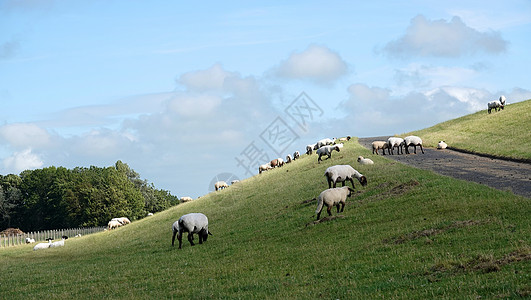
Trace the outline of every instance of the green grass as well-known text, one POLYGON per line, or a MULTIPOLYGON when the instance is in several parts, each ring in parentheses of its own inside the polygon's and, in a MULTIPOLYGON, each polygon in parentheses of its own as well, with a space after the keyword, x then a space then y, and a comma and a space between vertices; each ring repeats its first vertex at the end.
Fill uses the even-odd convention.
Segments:
POLYGON ((317 156, 306 156, 291 164, 247 179, 227 189, 178 206, 115 230, 67 240, 65 247, 36 251, 29 244, 0 250, 0 294, 3 299, 27 299, 40 297, 98 299, 237 298, 250 299, 355 299, 500 298, 530 297, 531 293, 531 249, 530 200, 510 193, 412 168, 371 153, 352 140, 329 160, 317 165, 317 156), (356 183, 357 194, 349 200, 341 217, 314 225, 316 202, 311 200, 327 187, 323 171, 332 164, 351 164, 368 178, 368 185, 362 188, 356 183), (185 240, 181 250, 171 247, 171 224, 182 215, 191 212, 204 212, 209 218, 212 235, 205 244, 192 247, 185 240), (360 166, 355 161, 358 155, 370 157, 376 162, 374 166, 360 166))
POLYGON ((422 137, 424 145, 435 147, 440 140, 444 140, 449 146, 456 148, 484 154, 521 159, 531 159, 531 151, 528 149, 531 144, 531 100, 525 101, 507 105, 504 110, 488 114, 486 109, 473 114, 468 115, 441 123, 431 127, 405 134, 404 136, 412 134, 422 137))

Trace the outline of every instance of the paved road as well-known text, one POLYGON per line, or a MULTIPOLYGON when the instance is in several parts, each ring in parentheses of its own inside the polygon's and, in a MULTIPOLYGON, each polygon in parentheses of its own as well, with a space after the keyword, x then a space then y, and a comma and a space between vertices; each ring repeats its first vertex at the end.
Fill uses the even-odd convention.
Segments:
MULTIPOLYGON (((515 162, 478 156, 445 149, 446 150, 439 150, 431 148, 424 148, 425 154, 422 154, 417 146, 417 154, 403 155, 392 155, 385 156, 395 160, 418 168, 430 170, 440 174, 449 176, 460 179, 476 182, 501 190, 509 190, 518 195, 531 198, 531 164, 515 162)), ((372 150, 371 143, 376 140, 387 140, 388 136, 384 137, 379 137, 359 138, 359 143, 363 146, 372 150)), ((409 151, 413 153, 412 146, 409 151)))

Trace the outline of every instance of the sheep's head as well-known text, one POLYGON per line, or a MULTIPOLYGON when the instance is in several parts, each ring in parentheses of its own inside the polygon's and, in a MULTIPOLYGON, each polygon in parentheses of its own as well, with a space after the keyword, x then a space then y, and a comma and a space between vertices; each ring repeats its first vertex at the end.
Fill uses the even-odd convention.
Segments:
POLYGON ((367 184, 367 180, 365 176, 362 176, 358 179, 359 181, 362 186, 366 186, 367 184))
POLYGON ((357 161, 359 162, 364 158, 362 156, 358 156, 358 157, 357 161))
POLYGON ((335 150, 338 152, 340 152, 340 147, 339 146, 335 146, 335 150))

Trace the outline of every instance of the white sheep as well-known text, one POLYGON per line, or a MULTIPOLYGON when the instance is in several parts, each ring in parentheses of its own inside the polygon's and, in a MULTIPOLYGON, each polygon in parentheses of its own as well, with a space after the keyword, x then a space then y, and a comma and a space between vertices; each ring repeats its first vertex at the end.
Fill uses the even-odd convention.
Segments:
POLYGON ((324 146, 335 144, 335 139, 325 138, 326 139, 322 139, 317 142, 315 148, 314 146, 314 150, 321 148, 324 146))
POLYGON ((190 213, 180 217, 179 220, 173 223, 172 228, 173 233, 172 240, 172 245, 173 247, 176 235, 179 242, 179 249, 181 249, 182 243, 182 236, 183 232, 188 232, 188 240, 192 246, 194 246, 193 239, 193 234, 196 233, 199 235, 199 244, 202 244, 202 242, 207 240, 208 235, 212 235, 208 229, 208 218, 204 214, 200 213, 190 213))
POLYGON ((123 224, 118 221, 114 220, 110 220, 112 221, 109 221, 107 226, 109 230, 111 230, 119 227, 123 225, 123 224))
POLYGON ((317 146, 317 144, 309 144, 311 145, 307 145, 306 148, 306 153, 307 155, 311 155, 313 152, 311 151, 318 149, 317 146))
POLYGON ((447 144, 443 141, 439 141, 438 146, 437 144, 437 149, 445 149, 447 148, 447 144))
POLYGON ((64 245, 64 241, 69 238, 66 236, 62 236, 62 240, 60 241, 54 242, 49 245, 50 248, 57 247, 65 246, 64 245))
POLYGON ((27 237, 26 239, 25 237, 25 242, 26 244, 35 243, 35 240, 32 238, 27 237))
POLYGON ((271 164, 269 163, 261 165, 259 167, 259 174, 260 174, 264 171, 266 171, 272 169, 271 164))
POLYGON ((215 191, 220 191, 218 190, 224 189, 228 187, 228 184, 224 181, 217 181, 214 186, 215 187, 215 191))
POLYGON ((331 156, 331 155, 334 150, 338 152, 340 152, 340 147, 336 145, 332 146, 324 146, 318 149, 316 152, 318 155, 318 163, 320 163, 321 159, 322 156, 327 155, 330 160, 331 156))
POLYGON ((286 162, 284 163, 288 164, 286 163, 291 163, 292 159, 293 160, 291 155, 288 154, 286 157, 286 162))
POLYGON ((382 149, 383 153, 384 156, 385 154, 385 149, 389 149, 389 146, 387 142, 385 141, 376 141, 372 142, 372 153, 375 154, 379 155, 378 150, 381 149, 382 149))
POLYGON ((361 165, 371 165, 375 163, 371 160, 372 159, 361 157, 363 156, 359 156, 357 160, 361 165))
POLYGON ((407 154, 411 154, 410 153, 408 149, 409 146, 414 146, 414 152, 416 155, 416 147, 419 146, 423 154, 424 154, 423 148, 422 145, 422 140, 420 137, 416 136, 408 136, 404 138, 405 153, 407 154))
POLYGON ((75 237, 80 237, 83 235, 79 233, 74 236, 75 237))
POLYGON ((336 165, 327 168, 324 175, 327 179, 328 184, 330 189, 332 187, 332 183, 335 189, 337 182, 341 182, 344 187, 347 180, 351 182, 353 188, 355 188, 353 181, 353 178, 357 178, 362 186, 367 186, 367 178, 349 165, 336 165))
POLYGON ((113 221, 117 221, 121 223, 122 225, 126 225, 131 223, 131 221, 126 217, 121 217, 119 218, 114 218, 110 220, 113 221))
POLYGON ((231 185, 235 185, 233 184, 237 183, 241 181, 236 179, 231 181, 231 185))
POLYGON ((500 104, 504 106, 505 106, 506 102, 506 97, 503 95, 501 95, 499 99, 500 104))
POLYGON ((278 167, 282 167, 284 164, 284 162, 282 158, 276 158, 278 159, 274 159, 269 163, 272 168, 278 167))
POLYGON ((147 212, 147 216, 153 216, 153 213, 149 212, 148 214, 147 212))
POLYGON ((334 145, 337 146, 340 148, 343 148, 344 144, 342 143, 338 143, 334 145))
POLYGON ((315 212, 317 215, 317 220, 320 220, 320 215, 324 205, 328 206, 327 207, 327 211, 329 216, 331 216, 331 209, 333 206, 337 206, 337 213, 340 213, 340 208, 339 207, 341 203, 341 211, 343 212, 346 203, 346 199, 351 196, 354 191, 349 186, 345 186, 340 188, 331 188, 324 191, 319 194, 317 208, 315 212))
POLYGON ((179 199, 181 203, 183 203, 193 201, 193 198, 192 198, 188 196, 184 196, 179 199))
POLYGON ((295 151, 293 155, 293 160, 295 160, 299 158, 300 156, 300 152, 299 151, 295 151))
POLYGON ((350 140, 352 138, 350 136, 346 136, 348 137, 339 138, 340 143, 341 142, 345 142, 350 140))
POLYGON ((400 154, 401 150, 403 155, 403 150, 402 148, 404 145, 405 144, 404 139, 403 139, 399 137, 389 137, 387 141, 390 154, 394 154, 393 151, 396 146, 399 155, 400 154))
POLYGON ((48 238, 47 241, 49 242, 45 243, 39 243, 35 245, 33 249, 34 251, 37 250, 49 248, 51 244, 53 239, 52 238, 48 238))

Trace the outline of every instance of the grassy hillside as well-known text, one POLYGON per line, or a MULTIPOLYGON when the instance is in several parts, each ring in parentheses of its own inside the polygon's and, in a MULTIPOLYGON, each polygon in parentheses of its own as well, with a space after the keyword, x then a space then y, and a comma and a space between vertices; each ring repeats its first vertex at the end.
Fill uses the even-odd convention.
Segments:
POLYGON ((449 146, 474 152, 506 157, 522 159, 531 159, 531 152, 529 149, 531 142, 531 100, 525 101, 507 105, 504 110, 488 114, 486 109, 473 114, 468 115, 438 124, 432 127, 412 132, 404 135, 414 134, 422 137, 424 144, 435 147, 440 140, 444 140, 449 146))
POLYGON ((52 296, 56 299, 79 297, 84 299, 111 298, 143 299, 178 298, 235 298, 254 299, 287 298, 294 299, 331 298, 336 299, 373 298, 464 298, 523 297, 531 295, 531 225, 529 218, 531 203, 528 199, 477 184, 461 181, 408 167, 379 156, 374 156, 354 141, 348 143, 340 153, 334 152, 332 159, 317 165, 317 156, 306 156, 290 165, 255 176, 228 188, 112 231, 67 240, 65 247, 33 252, 31 245, 0 249, 0 292, 3 299, 23 299, 52 296), (368 178, 369 184, 362 189, 356 181, 357 195, 350 199, 341 217, 314 224, 315 197, 327 187, 323 174, 326 167, 334 164, 351 164, 368 178), (185 241, 181 250, 171 247, 171 224, 181 216, 190 212, 203 212, 209 217, 212 236, 205 244, 192 247, 185 241), (376 163, 372 166, 359 166, 355 161, 358 155, 370 156, 376 163))

